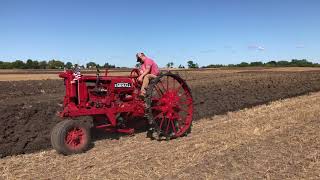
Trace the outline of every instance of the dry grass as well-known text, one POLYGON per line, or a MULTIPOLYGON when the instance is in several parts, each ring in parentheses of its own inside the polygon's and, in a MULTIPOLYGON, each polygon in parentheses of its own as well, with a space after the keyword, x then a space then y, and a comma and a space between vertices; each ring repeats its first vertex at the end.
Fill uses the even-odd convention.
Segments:
POLYGON ((216 116, 210 119, 204 119, 195 123, 192 134, 187 137, 165 142, 151 141, 145 137, 144 133, 138 134, 133 137, 124 137, 117 140, 103 140, 95 142, 95 147, 86 153, 72 156, 65 156, 59 155, 53 150, 44 151, 32 154, 14 156, 0 159, 0 179, 256 179, 260 178, 271 179, 320 179, 320 173, 320 96, 320 92, 309 95, 274 102, 268 105, 264 105, 235 112, 231 112, 226 115, 216 116))
MULTIPOLYGON (((297 67, 275 68, 263 68, 250 67, 246 68, 230 68, 232 69, 224 68, 214 68, 193 70, 183 69, 161 69, 164 71, 169 71, 167 70, 175 71, 184 76, 195 75, 193 74, 200 75, 205 75, 224 74, 244 72, 282 72, 291 72, 314 71, 320 71, 320 68, 312 67, 297 67)), ((9 81, 32 80, 56 79, 59 79, 58 74, 61 71, 55 70, 18 70, 20 69, 8 70, 2 69, 0 72, 0 81, 9 81)), ((109 75, 118 76, 127 76, 130 74, 130 70, 109 70, 109 75)), ((86 70, 82 73, 87 74, 95 75, 95 70, 86 70)), ((101 70, 102 74, 104 74, 103 70, 101 70)))
POLYGON ((12 81, 29 80, 36 80, 53 79, 57 79, 59 78, 57 74, 1 74, 0 77, 0 81, 12 81))
MULTIPOLYGON (((58 72, 55 74, 0 74, 0 81, 13 81, 30 80, 38 80, 55 79, 59 79, 58 72)), ((129 76, 130 72, 110 72, 109 75, 116 76, 129 76)), ((93 73, 88 73, 90 74, 85 74, 88 75, 96 75, 93 73)), ((103 74, 102 72, 101 75, 103 74)))

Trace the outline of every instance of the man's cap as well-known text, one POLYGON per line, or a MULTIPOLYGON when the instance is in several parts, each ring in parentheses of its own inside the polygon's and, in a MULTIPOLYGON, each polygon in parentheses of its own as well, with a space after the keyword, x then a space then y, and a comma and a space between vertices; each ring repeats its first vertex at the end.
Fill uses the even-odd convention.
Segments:
POLYGON ((138 53, 136 54, 137 62, 140 62, 141 60, 141 56, 144 56, 144 53, 138 53))

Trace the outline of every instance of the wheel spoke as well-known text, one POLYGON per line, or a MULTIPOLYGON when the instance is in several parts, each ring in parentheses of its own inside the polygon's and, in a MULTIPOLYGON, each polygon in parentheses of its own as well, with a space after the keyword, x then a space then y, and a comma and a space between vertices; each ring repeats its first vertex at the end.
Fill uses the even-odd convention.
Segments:
POLYGON ((186 110, 181 108, 180 111, 182 111, 188 114, 190 113, 186 110))
POLYGON ((165 118, 163 117, 165 116, 162 116, 159 128, 161 130, 162 129, 162 125, 165 118))
POLYGON ((158 106, 153 106, 155 107, 151 107, 151 109, 156 110, 160 110, 162 109, 158 106))
POLYGON ((159 98, 152 98, 152 101, 159 101, 161 99, 159 98))
POLYGON ((162 114, 163 116, 163 112, 160 112, 159 114, 154 117, 154 119, 158 119, 162 114))
POLYGON ((166 93, 167 90, 164 85, 162 81, 161 80, 159 81, 162 87, 165 91, 166 93))
POLYGON ((166 135, 168 135, 168 131, 170 126, 170 121, 169 123, 170 119, 168 119, 167 122, 166 135))
POLYGON ((173 78, 172 77, 173 81, 173 89, 175 89, 175 84, 176 80, 173 78))
POLYGON ((157 92, 160 97, 164 94, 163 93, 160 88, 160 86, 159 88, 156 84, 155 88, 157 92))
POLYGON ((67 144, 71 144, 72 140, 71 138, 67 138, 67 144))
POLYGON ((179 104, 188 105, 188 106, 192 103, 188 101, 182 101, 184 102, 180 101, 179 104))
POLYGON ((171 121, 172 127, 175 134, 177 133, 176 130, 175 126, 173 122, 174 121, 171 121))
POLYGON ((167 90, 169 90, 169 76, 167 76, 167 90))
POLYGON ((179 86, 179 87, 174 91, 179 92, 183 85, 181 83, 179 86))

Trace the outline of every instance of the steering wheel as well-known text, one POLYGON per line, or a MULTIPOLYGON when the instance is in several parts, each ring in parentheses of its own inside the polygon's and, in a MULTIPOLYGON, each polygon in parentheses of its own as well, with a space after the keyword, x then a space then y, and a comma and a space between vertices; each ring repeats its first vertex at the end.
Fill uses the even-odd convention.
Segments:
POLYGON ((138 77, 140 76, 140 72, 138 68, 137 70, 136 68, 132 70, 130 74, 130 78, 132 79, 134 86, 138 86, 140 83, 138 81, 138 77))
POLYGON ((100 69, 99 71, 98 67, 96 67, 97 72, 96 75, 96 87, 98 87, 100 83, 100 69))

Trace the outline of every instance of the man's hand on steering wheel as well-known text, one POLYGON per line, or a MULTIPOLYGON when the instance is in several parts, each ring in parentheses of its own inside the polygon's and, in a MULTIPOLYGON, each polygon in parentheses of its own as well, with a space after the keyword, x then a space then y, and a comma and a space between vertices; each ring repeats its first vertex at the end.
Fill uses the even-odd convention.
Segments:
POLYGON ((139 81, 137 82, 142 82, 143 81, 143 77, 144 76, 140 75, 137 80, 139 81))

